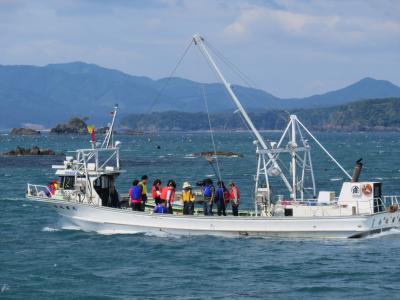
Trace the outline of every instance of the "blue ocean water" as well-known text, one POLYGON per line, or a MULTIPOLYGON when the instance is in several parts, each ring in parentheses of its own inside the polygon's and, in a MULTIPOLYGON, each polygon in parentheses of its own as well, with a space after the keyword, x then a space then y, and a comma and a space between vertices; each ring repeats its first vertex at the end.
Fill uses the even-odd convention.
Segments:
MULTIPOLYGON (((148 234, 108 235, 83 231, 71 226, 46 206, 24 200, 25 183, 47 183, 54 175, 51 165, 62 162, 62 157, 0 157, 0 299, 73 299, 78 298, 101 299, 220 299, 224 298, 245 299, 309 299, 316 298, 335 299, 345 297, 355 299, 400 298, 398 280, 400 273, 396 255, 400 252, 400 231, 395 231, 359 240, 326 240, 251 238, 237 238, 158 236, 148 234)), ((170 134, 159 136, 118 136, 122 143, 122 163, 127 172, 119 178, 120 193, 126 191, 132 179, 147 173, 151 179, 159 176, 164 182, 170 178, 177 180, 179 186, 186 180, 193 182, 214 173, 203 159, 191 157, 191 153, 211 150, 210 136, 206 134, 170 134)), ((350 172, 357 158, 363 157, 365 163, 362 178, 383 181, 384 194, 397 194, 400 189, 400 133, 316 133, 321 141, 350 172)), ((244 158, 224 158, 220 160, 221 173, 226 181, 235 180, 242 191, 242 208, 249 208, 256 164, 252 139, 247 133, 216 133, 217 149, 242 153, 244 158)), ((34 145, 62 152, 88 146, 88 137, 63 136, 17 137, 2 135, 0 139, 0 153, 20 145, 25 147, 34 145)), ((313 158, 318 187, 338 191, 344 176, 320 150, 315 152, 313 158)), ((264 133, 267 138, 276 139, 279 133, 264 133)))

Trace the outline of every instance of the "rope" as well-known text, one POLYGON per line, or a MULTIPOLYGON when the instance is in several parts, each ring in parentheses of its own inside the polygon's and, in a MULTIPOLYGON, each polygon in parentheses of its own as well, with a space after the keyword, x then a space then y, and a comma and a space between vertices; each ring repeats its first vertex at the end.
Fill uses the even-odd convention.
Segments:
MULTIPOLYGON (((137 126, 139 126, 141 121, 149 114, 151 113, 154 107, 158 102, 160 97, 164 92, 166 88, 175 74, 177 70, 186 56, 189 50, 193 44, 193 40, 189 43, 180 57, 177 63, 172 70, 167 78, 167 79, 161 88, 157 93, 154 98, 146 113, 144 113, 140 114, 137 122, 137 126)), ((154 145, 153 139, 151 137, 155 136, 155 132, 152 132, 152 135, 151 133, 148 141, 154 145)), ((159 145, 156 146, 159 147, 159 145)))
MULTIPOLYGON (((203 84, 202 87, 203 97, 207 114, 210 131, 212 144, 213 146, 214 154, 217 167, 217 172, 218 180, 221 181, 221 177, 219 164, 218 159, 215 142, 212 128, 210 115, 209 112, 208 104, 204 86, 203 84)), ((210 164, 212 165, 212 163, 210 160, 210 164)))
MULTIPOLYGON (((216 57, 218 57, 221 61, 225 63, 228 68, 242 80, 246 87, 254 89, 259 89, 255 83, 251 80, 249 76, 248 76, 244 73, 233 63, 227 58, 215 47, 209 42, 206 39, 204 42, 207 46, 213 53, 216 57)), ((276 107, 270 106, 269 111, 274 112, 277 116, 278 118, 282 119, 286 122, 287 120, 281 114, 282 112, 288 114, 286 115, 290 115, 290 114, 287 110, 281 109, 275 106, 276 107)), ((244 91, 242 91, 243 95, 248 99, 251 101, 255 102, 253 98, 247 93, 244 91)), ((242 122, 244 123, 248 130, 250 130, 246 123, 242 117, 242 122)))

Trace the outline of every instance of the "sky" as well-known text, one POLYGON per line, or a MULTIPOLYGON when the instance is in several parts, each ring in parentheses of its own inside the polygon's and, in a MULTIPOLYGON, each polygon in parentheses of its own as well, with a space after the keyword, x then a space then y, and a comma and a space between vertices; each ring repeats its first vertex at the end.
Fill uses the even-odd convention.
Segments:
MULTIPOLYGON (((40 0, 36 1, 0 0, 0 64, 7 65, 23 64, 38 65, 76 61, 82 61, 120 70, 129 74, 156 79, 168 77, 195 33, 199 33, 252 81, 253 86, 262 89, 279 97, 301 97, 322 93, 349 85, 365 77, 388 80, 400 86, 400 1, 394 0, 273 0, 269 1, 245 0, 155 0, 138 1, 118 0, 40 0)), ((195 47, 191 48, 174 75, 202 82, 212 82, 217 80, 195 47)), ((229 81, 241 84, 240 79, 223 66, 229 81)))

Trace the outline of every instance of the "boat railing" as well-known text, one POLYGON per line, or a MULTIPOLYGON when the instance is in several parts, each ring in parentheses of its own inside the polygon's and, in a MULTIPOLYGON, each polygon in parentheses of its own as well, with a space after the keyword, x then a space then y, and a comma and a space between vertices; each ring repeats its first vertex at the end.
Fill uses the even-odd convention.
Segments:
POLYGON ((113 147, 111 148, 105 148, 83 149, 79 149, 73 152, 77 152, 77 160, 78 170, 86 172, 87 171, 91 171, 93 170, 88 168, 90 163, 94 164, 93 172, 94 170, 98 171, 105 170, 110 167, 114 170, 120 170, 120 162, 119 147, 113 147), (111 162, 115 162, 113 164, 107 165, 111 162))
POLYGON ((391 195, 390 196, 376 197, 371 202, 371 213, 378 213, 386 211, 393 212, 397 211, 399 207, 399 196, 391 195))
POLYGON ((42 185, 32 184, 28 183, 27 186, 27 190, 26 192, 28 196, 31 196, 45 198, 49 198, 51 194, 51 193, 50 189, 46 186, 42 185))
POLYGON ((384 202, 386 206, 397 205, 399 205, 399 200, 400 196, 394 195, 387 195, 389 196, 384 196, 383 198, 383 202, 384 202))

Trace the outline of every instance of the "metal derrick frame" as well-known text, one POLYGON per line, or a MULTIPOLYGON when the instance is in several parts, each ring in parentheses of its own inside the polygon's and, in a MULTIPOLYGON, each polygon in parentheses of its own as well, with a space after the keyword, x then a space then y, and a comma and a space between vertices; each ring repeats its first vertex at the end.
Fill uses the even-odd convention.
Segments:
POLYGON ((255 196, 254 202, 256 213, 258 215, 258 206, 257 197, 259 190, 261 176, 265 177, 265 184, 267 188, 267 206, 270 199, 270 185, 267 167, 270 165, 277 170, 284 184, 290 193, 293 200, 297 200, 297 189, 298 185, 296 177, 296 166, 298 157, 296 152, 304 152, 304 157, 302 160, 301 199, 304 200, 304 182, 307 160, 309 161, 309 169, 312 178, 313 192, 313 196, 316 197, 316 192, 315 179, 312 164, 309 142, 303 138, 302 128, 339 168, 347 177, 351 179, 350 175, 303 124, 295 115, 291 115, 289 123, 277 145, 277 150, 267 144, 255 126, 232 89, 231 84, 227 82, 213 58, 208 51, 203 37, 198 34, 193 36, 193 43, 197 46, 211 68, 222 82, 235 106, 256 138, 256 153, 258 157, 257 167, 257 171, 255 179, 255 196), (284 153, 287 152, 291 154, 292 183, 287 179, 278 163, 277 159, 280 153, 284 153), (288 148, 279 148, 290 129, 291 134, 288 148), (297 144, 297 131, 299 132, 303 146, 298 148, 297 144))

